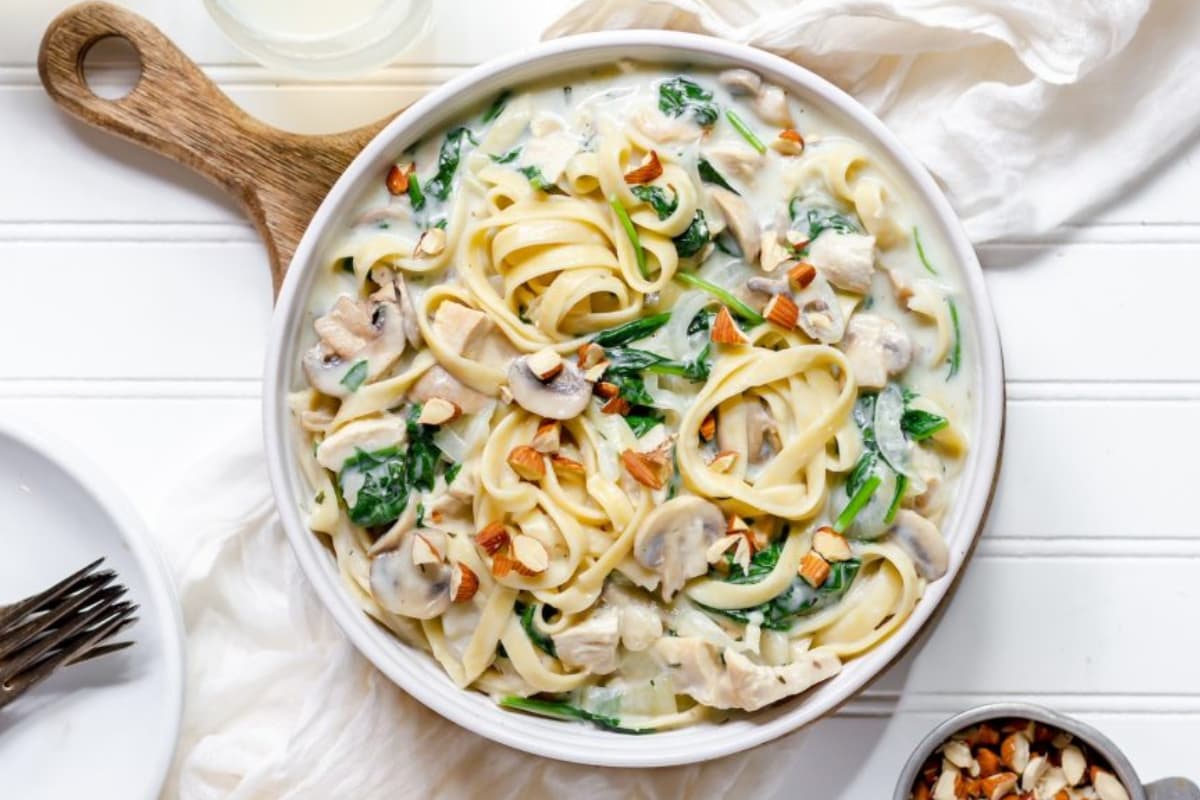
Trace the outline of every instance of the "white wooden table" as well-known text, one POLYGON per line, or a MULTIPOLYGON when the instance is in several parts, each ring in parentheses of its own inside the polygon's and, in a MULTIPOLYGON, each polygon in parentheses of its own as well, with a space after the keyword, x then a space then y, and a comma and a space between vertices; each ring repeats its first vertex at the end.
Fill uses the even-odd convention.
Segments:
MULTIPOLYGON (((1195 204, 1199 146, 1138 183, 1121 201, 1044 237, 1007 240, 979 247, 1001 330, 1008 376, 1008 417, 1002 476, 986 532, 953 603, 928 641, 833 718, 816 725, 782 768, 795 772, 805 797, 882 799, 917 740, 946 714, 986 701, 1026 698, 1090 720, 1124 747, 1145 778, 1200 770, 1200 524, 1197 520, 1196 454, 1200 449, 1200 362, 1194 343, 1195 298, 1200 290, 1200 207, 1195 204)), ((162 498, 192 463, 259 413, 260 374, 272 303, 265 254, 252 229, 216 190, 182 168, 71 121, 48 101, 36 77, 36 48, 44 26, 65 0, 6 0, 0 42, 0 414, 22 414, 72 440, 109 471, 148 518, 160 517, 162 498)), ((235 99, 256 115, 283 127, 312 133, 345 128, 378 118, 474 63, 531 43, 569 0, 473 4, 469 20, 453 19, 460 4, 440 3, 434 35, 388 70, 354 83, 296 83, 252 64, 225 42, 198 0, 130 0, 128 4, 157 23, 235 99)))

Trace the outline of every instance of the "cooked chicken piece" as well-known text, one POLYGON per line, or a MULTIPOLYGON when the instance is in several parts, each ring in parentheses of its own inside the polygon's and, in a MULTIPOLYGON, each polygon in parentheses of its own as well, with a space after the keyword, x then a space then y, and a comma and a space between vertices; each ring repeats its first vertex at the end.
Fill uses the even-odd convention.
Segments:
POLYGON ((683 117, 675 118, 668 117, 661 113, 655 106, 645 106, 634 114, 633 125, 647 137, 659 143, 675 143, 693 141, 699 138, 702 133, 701 128, 683 117))
POLYGON ((748 183, 752 183, 763 165, 763 156, 749 146, 735 142, 722 142, 707 147, 704 151, 704 156, 724 175, 734 175, 748 183))
POLYGON ((590 674, 603 675, 614 671, 619 667, 618 648, 620 637, 620 615, 616 608, 602 607, 592 612, 587 619, 551 636, 558 656, 567 667, 587 670, 590 674))
POLYGON ((366 346, 368 339, 373 337, 376 332, 372 322, 370 304, 355 301, 347 295, 342 295, 337 300, 333 308, 325 315, 318 318, 313 324, 318 335, 329 348, 341 358, 346 359, 353 357, 366 346))
POLYGON ((809 247, 807 259, 836 287, 860 294, 865 294, 870 290, 874 271, 874 259, 875 237, 858 234, 843 234, 827 231, 816 238, 809 247))
POLYGON ((490 402, 487 396, 468 387, 439 365, 434 365, 417 380, 409 391, 409 397, 412 401, 423 403, 435 397, 452 402, 460 408, 464 414, 478 413, 490 402))
POLYGON ((579 143, 575 137, 559 130, 530 140, 523 150, 520 163, 525 166, 533 166, 537 167, 545 181, 551 184, 557 182, 564 172, 569 161, 579 150, 579 143))
POLYGON ((458 355, 465 355, 482 335, 489 329, 490 324, 485 314, 456 302, 448 301, 440 304, 434 313, 433 330, 449 349, 458 355))
POLYGON ((373 452, 387 448, 403 446, 406 441, 406 424, 403 418, 391 414, 379 417, 365 418, 352 421, 324 439, 318 446, 316 452, 316 459, 321 466, 333 472, 340 472, 346 460, 354 456, 358 451, 373 452))
POLYGON ((875 314, 860 313, 852 316, 848 322, 843 343, 843 348, 860 388, 881 389, 886 385, 889 377, 898 374, 908 367, 912 358, 912 344, 907 334, 895 322, 875 314))
POLYGON ((793 662, 784 666, 757 665, 745 655, 732 648, 726 648, 723 652, 707 640, 691 637, 664 637, 657 642, 653 651, 667 668, 676 690, 690 696, 700 703, 714 708, 756 710, 786 697, 797 694, 838 673, 841 667, 840 659, 831 652, 820 649, 796 654, 793 662))

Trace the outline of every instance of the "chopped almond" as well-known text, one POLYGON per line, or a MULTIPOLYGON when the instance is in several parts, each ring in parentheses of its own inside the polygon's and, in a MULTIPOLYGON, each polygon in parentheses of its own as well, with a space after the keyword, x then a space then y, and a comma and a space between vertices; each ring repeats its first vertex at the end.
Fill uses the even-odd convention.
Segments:
POLYGON ((722 306, 712 324, 710 334, 711 342, 728 345, 742 345, 747 344, 748 340, 737 325, 727 307, 722 306))
POLYGON ((472 569, 459 561, 452 572, 450 582, 450 590, 452 602, 461 603, 471 600, 477 592, 479 585, 478 577, 472 569))
POLYGON ((976 752, 975 757, 979 765, 980 771, 980 777, 986 778, 999 773, 1002 769, 1002 765, 999 757, 993 750, 981 747, 976 752))
POLYGON ((735 451, 720 451, 708 462, 708 466, 715 471, 723 473, 729 472, 733 467, 736 462, 738 455, 735 451))
POLYGON ((829 526, 823 526, 814 533, 813 542, 813 549, 830 562, 846 561, 852 557, 851 549, 846 539, 829 526))
POLYGON ((763 316, 769 321, 786 330, 794 329, 798 320, 799 311, 798 307, 791 297, 785 294, 776 294, 768 302, 764 310, 763 316))
POLYGON ((530 446, 539 453, 550 454, 557 452, 561 443, 561 427, 559 421, 551 419, 543 419, 539 425, 530 446))
POLYGON ((913 793, 912 800, 931 800, 931 795, 929 787, 923 783, 919 783, 915 788, 913 793))
POLYGON ((736 534, 730 534, 719 538, 712 543, 706 551, 706 559, 709 564, 715 564, 720 561, 728 550, 737 546, 739 540, 744 538, 736 534))
POLYGON ((794 156, 802 154, 805 146, 804 140, 801 134, 793 129, 789 128, 780 131, 776 139, 771 144, 772 148, 784 155, 794 156))
POLYGON ((606 360, 606 354, 604 349, 600 346, 591 342, 580 345, 577 351, 577 355, 579 367, 586 370, 606 360))
POLYGON ((529 369, 538 379, 544 382, 549 381, 559 374, 563 368, 563 361, 561 355, 552 348, 547 347, 536 352, 527 357, 526 362, 529 369))
POLYGON ((1002 772, 982 780, 981 787, 984 796, 990 800, 999 800, 1015 789, 1019 776, 1012 772, 1002 772))
POLYGON ((659 177, 663 174, 663 169, 656 152, 651 149, 648 160, 639 167, 625 174, 624 179, 627 184, 645 184, 659 177))
POLYGON ((811 284, 815 278, 817 273, 815 268, 811 263, 800 261, 788 271, 788 278, 790 283, 799 290, 802 290, 811 284))
POLYGON ((729 516, 727 527, 727 532, 741 535, 745 532, 749 531, 749 526, 743 518, 735 513, 729 516))
POLYGON ((1002 762, 1012 770, 1018 773, 1023 772, 1029 761, 1030 755, 1030 743, 1024 732, 1016 732, 1007 736, 1001 744, 1000 754, 1002 762))
POLYGON ((662 488, 664 483, 660 473, 661 467, 655 464, 644 454, 628 449, 621 453, 621 460, 629 474, 638 482, 652 489, 657 490, 662 488))
POLYGON ((451 401, 436 397, 431 397, 422 407, 418 419, 419 423, 429 425, 439 426, 457 419, 462 413, 461 408, 451 401))
POLYGON ((709 412, 705 417, 699 428, 699 435, 701 439, 706 442, 713 440, 716 434, 716 417, 714 412, 709 412))
POLYGON ((513 567, 519 574, 527 577, 539 574, 545 571, 549 565, 549 555, 545 547, 539 540, 527 535, 517 535, 512 541, 512 549, 514 562, 513 567))
POLYGON ((425 565, 438 564, 442 562, 442 555, 425 537, 415 533, 411 551, 412 558, 414 565, 420 567, 425 565))
POLYGON ((823 557, 814 551, 810 551, 803 556, 797 573, 814 588, 818 588, 823 585, 830 575, 830 566, 823 557))
POLYGON ((608 382, 601 382, 596 384, 593 392, 605 400, 614 398, 619 395, 619 387, 615 384, 608 382))
POLYGON ((584 376, 585 380, 594 384, 598 382, 603 376, 605 372, 610 366, 610 362, 606 360, 587 368, 584 372, 584 376))
POLYGON ((541 480, 545 474, 545 466, 542 454, 529 445, 519 445, 510 452, 507 460, 512 469, 523 479, 533 481, 541 480))
POLYGON ((602 413, 611 414, 627 415, 632 408, 629 402, 623 398, 618 396, 612 398, 605 403, 601 408, 602 413))
POLYGON ((580 462, 575 460, 558 454, 551 455, 551 465, 555 472, 570 475, 575 475, 582 476, 586 474, 585 466, 580 462))
POLYGON ((497 578, 502 578, 508 575, 515 567, 516 563, 514 559, 504 553, 499 553, 494 556, 492 563, 492 575, 497 578))
POLYGON ((400 195, 408 192, 409 182, 409 177, 415 170, 414 164, 408 163, 402 167, 395 163, 388 171, 385 182, 389 193, 393 195, 400 195))
POLYGON ((785 238, 789 245, 795 250, 799 251, 808 245, 810 241, 808 237, 800 231, 790 229, 785 232, 785 238))
POLYGON ((494 556, 501 550, 508 546, 511 538, 503 522, 494 521, 485 526, 476 536, 476 543, 486 554, 494 556))
POLYGON ((433 227, 425 230, 419 238, 413 253, 413 257, 435 256, 443 252, 446 246, 446 232, 441 228, 433 227))

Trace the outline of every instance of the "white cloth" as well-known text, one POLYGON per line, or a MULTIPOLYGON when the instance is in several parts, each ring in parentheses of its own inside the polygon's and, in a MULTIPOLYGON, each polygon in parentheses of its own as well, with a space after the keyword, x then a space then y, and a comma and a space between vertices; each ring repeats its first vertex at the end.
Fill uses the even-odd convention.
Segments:
MULTIPOLYGON (((1187 138, 1200 116, 1200 3, 1186 0, 941 0, 679 0, 652 2, 587 0, 547 32, 548 37, 598 28, 667 27, 709 32, 779 52, 836 81, 883 118, 943 183, 974 239, 1041 232, 1106 199, 1187 138)), ((793 752, 803 732, 745 754, 702 766, 640 772, 576 767, 530 756, 487 742, 441 719, 389 683, 348 644, 306 584, 283 535, 267 485, 257 424, 250 420, 244 433, 185 483, 158 527, 178 575, 188 634, 188 693, 183 737, 165 796, 189 799, 381 798, 485 796, 489 798, 775 796, 783 773, 771 763, 793 752)))
POLYGON ((974 241, 1044 232, 1107 201, 1200 129, 1200 3, 1190 0, 731 0, 585 0, 547 31, 547 38, 600 29, 669 28, 707 33, 756 46, 794 60, 839 85, 878 115, 939 179, 974 241))

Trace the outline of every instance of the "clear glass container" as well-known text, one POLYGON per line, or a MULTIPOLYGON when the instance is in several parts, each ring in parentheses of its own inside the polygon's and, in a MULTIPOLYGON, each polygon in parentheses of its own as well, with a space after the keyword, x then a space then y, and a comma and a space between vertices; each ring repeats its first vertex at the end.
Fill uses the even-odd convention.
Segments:
POLYGON ((423 36, 431 25, 432 0, 204 0, 207 10, 219 27, 242 50, 268 67, 305 78, 329 78, 356 75, 381 67, 423 36))

